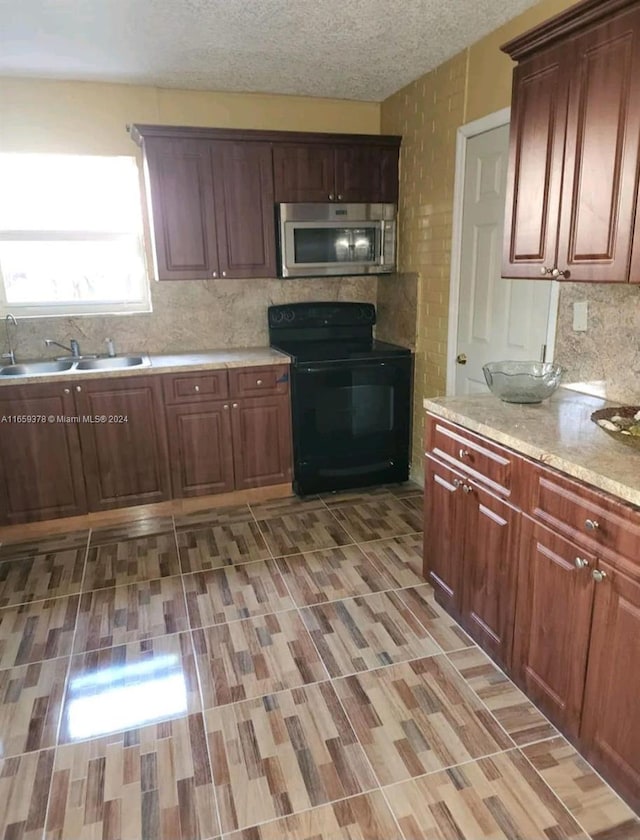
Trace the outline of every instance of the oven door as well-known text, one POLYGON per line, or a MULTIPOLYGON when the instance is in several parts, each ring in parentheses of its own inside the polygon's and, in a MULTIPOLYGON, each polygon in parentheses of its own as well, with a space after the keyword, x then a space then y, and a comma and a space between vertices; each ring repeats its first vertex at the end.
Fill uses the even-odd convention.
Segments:
POLYGON ((294 366, 293 376, 294 490, 302 494, 327 490, 406 480, 408 476, 411 401, 412 356, 387 360, 354 361, 294 366))

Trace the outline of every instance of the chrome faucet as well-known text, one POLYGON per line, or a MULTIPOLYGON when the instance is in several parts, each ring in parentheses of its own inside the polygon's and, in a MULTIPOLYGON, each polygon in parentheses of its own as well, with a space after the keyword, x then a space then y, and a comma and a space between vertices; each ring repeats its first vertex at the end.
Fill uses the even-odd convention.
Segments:
POLYGON ((6 337, 8 349, 8 352, 1 355, 0 358, 9 360, 12 365, 16 363, 15 350, 12 344, 10 330, 9 328, 12 323, 17 331, 17 319, 11 314, 7 314, 5 318, 6 337))
POLYGON ((79 358, 81 354, 80 353, 80 347, 78 341, 74 339, 70 339, 70 346, 67 346, 56 341, 51 339, 45 339, 44 342, 47 347, 54 345, 68 351, 73 358, 79 358))

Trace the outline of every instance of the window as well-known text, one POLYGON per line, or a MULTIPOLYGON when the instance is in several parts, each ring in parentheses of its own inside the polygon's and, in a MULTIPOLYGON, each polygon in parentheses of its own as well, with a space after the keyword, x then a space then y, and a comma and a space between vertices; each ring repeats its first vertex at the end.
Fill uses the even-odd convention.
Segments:
POLYGON ((22 316, 133 312, 151 310, 148 277, 145 266, 138 171, 134 157, 115 157, 0 153, 0 310, 22 316))

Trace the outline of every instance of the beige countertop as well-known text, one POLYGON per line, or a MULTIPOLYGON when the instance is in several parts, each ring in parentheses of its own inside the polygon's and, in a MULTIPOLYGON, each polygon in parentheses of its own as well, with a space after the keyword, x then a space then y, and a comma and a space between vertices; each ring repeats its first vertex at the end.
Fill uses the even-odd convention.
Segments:
POLYGON ((590 420, 592 412, 599 409, 620 404, 560 387, 552 398, 537 405, 506 404, 491 394, 424 399, 424 408, 430 412, 483 435, 532 459, 543 463, 635 505, 640 506, 640 450, 615 440, 590 420))
POLYGON ((133 367, 97 370, 69 371, 47 374, 36 374, 28 376, 0 376, 0 386, 54 382, 60 380, 84 380, 102 378, 120 378, 160 373, 189 372, 290 363, 290 356, 268 347, 250 347, 248 348, 218 349, 203 351, 172 354, 140 354, 146 361, 145 365, 133 367))

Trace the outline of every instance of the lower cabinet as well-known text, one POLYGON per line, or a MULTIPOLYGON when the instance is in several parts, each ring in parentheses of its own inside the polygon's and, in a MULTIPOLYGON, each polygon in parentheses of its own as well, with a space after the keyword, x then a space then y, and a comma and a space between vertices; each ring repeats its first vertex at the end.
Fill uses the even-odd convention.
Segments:
POLYGON ((61 379, 54 383, 0 386, 0 525, 16 524, 168 500, 290 482, 292 467, 288 364, 259 367, 226 369, 181 374, 61 379))
POLYGON ((87 504, 78 425, 70 421, 75 414, 75 404, 71 389, 66 383, 7 386, 0 389, 0 524, 15 524, 58 517, 78 515, 87 512, 87 504))
POLYGON ((494 658, 504 665, 510 658, 513 629, 518 521, 518 512, 507 503, 429 457, 426 461, 425 488, 425 573, 434 587, 437 599, 494 658))
POLYGON ((166 409, 173 491, 175 497, 197 496, 290 482, 292 465, 290 404, 287 365, 232 370, 227 381, 226 372, 219 372, 216 393, 227 398, 223 400, 207 400, 202 396, 210 388, 199 373, 164 377, 165 400, 170 403, 166 409))
POLYGON ((90 511, 106 510, 122 506, 157 503, 171 498, 161 389, 159 379, 153 376, 117 379, 93 379, 74 386, 76 411, 82 419, 78 426, 82 451, 87 496, 90 511))
POLYGON ((234 461, 230 442, 232 438, 230 407, 228 403, 215 402, 209 403, 205 402, 190 405, 172 406, 166 408, 167 427, 170 449, 170 458, 173 493, 174 497, 186 497, 226 492, 234 490, 234 461))
POLYGON ((586 757, 599 767, 636 810, 640 813, 640 726, 638 722, 638 703, 640 696, 640 574, 632 577, 619 571, 610 564, 600 560, 597 569, 604 576, 596 583, 589 655, 580 738, 586 757))
MULTIPOLYGON (((510 496, 510 505, 482 485, 496 486, 495 476, 469 457, 480 436, 439 418, 428 417, 426 441, 424 570, 434 588, 436 599, 451 613, 492 657, 503 663, 507 672, 634 808, 640 811, 640 725, 637 712, 640 693, 640 510, 511 451, 501 450, 509 469, 500 485, 510 496), (443 464, 437 446, 437 430, 449 427, 457 448, 445 453, 451 462, 458 455, 454 470, 443 464)), ((490 450, 498 448, 492 441, 480 441, 490 450)))
POLYGON ((575 738, 579 731, 588 653, 594 586, 591 572, 596 566, 595 558, 564 538, 539 525, 527 517, 522 517, 522 538, 520 548, 517 610, 516 614, 512 668, 515 679, 527 693, 563 731, 575 738))

